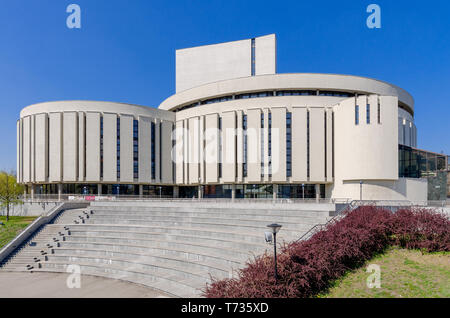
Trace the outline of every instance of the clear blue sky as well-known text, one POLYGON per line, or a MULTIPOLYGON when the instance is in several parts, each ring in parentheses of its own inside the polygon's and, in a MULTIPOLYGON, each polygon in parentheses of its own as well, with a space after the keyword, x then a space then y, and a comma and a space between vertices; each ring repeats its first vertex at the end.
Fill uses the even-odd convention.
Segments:
POLYGON ((450 1, 442 0, 415 1, 385 0, 360 1, 356 0, 323 1, 265 1, 229 0, 223 1, 85 0, 0 0, 0 133, 1 137, 0 158, 0 169, 16 169, 16 122, 23 107, 34 103, 56 100, 85 99, 125 102, 155 107, 175 91, 175 49, 242 39, 276 33, 278 46, 277 57, 278 73, 299 72, 339 73, 366 76, 394 83, 409 91, 415 99, 415 110, 419 148, 450 154, 450 1), (82 10, 82 30, 73 30, 66 28, 66 7, 72 3, 79 4, 82 10), (366 28, 366 7, 372 3, 380 5, 382 12, 382 28, 377 30, 366 28))

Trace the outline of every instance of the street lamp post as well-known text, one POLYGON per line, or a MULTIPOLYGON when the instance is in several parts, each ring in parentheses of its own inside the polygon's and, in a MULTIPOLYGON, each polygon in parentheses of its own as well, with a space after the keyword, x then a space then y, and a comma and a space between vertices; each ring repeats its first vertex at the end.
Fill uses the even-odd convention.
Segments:
POLYGON ((282 225, 276 224, 271 224, 266 226, 272 230, 273 235, 274 249, 274 270, 275 280, 276 284, 278 282, 277 263, 276 243, 276 235, 279 231, 281 229, 282 225))

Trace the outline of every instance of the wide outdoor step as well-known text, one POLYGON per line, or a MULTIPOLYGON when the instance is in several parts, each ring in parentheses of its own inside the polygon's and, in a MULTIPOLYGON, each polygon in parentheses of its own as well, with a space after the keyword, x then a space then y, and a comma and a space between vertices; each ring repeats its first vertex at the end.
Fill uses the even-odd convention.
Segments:
POLYGON ((187 215, 179 213, 170 213, 174 215, 156 215, 150 212, 144 213, 137 213, 129 214, 121 212, 122 213, 110 213, 102 215, 97 212, 91 218, 85 221, 88 223, 96 222, 98 220, 105 221, 106 224, 108 221, 117 222, 121 220, 153 221, 193 222, 214 223, 236 224, 245 225, 252 225, 264 227, 268 224, 275 223, 283 223, 283 227, 294 227, 300 225, 308 225, 315 224, 323 220, 323 218, 313 217, 306 218, 296 217, 277 217, 267 216, 235 215, 231 217, 214 214, 201 213, 203 215, 187 215))
POLYGON ((226 219, 235 221, 244 220, 271 222, 278 221, 276 222, 297 223, 314 223, 322 220, 328 217, 327 214, 307 215, 288 215, 268 214, 260 213, 262 214, 250 213, 223 213, 223 214, 214 212, 194 211, 190 212, 186 211, 121 211, 109 211, 95 210, 91 216, 91 218, 108 218, 112 217, 119 218, 151 218, 155 219, 160 218, 170 219, 175 217, 178 218, 199 218, 222 219, 226 219))
POLYGON ((200 254, 184 252, 184 254, 179 252, 166 250, 149 249, 145 251, 141 250, 133 250, 129 248, 125 250, 111 249, 92 249, 87 248, 83 249, 57 248, 51 253, 40 258, 43 260, 51 260, 55 257, 63 256, 78 257, 92 257, 110 260, 118 259, 127 260, 134 262, 150 264, 164 264, 168 266, 185 266, 199 271, 216 272, 220 275, 227 273, 233 268, 238 268, 242 266, 242 262, 235 259, 227 259, 200 254))
MULTIPOLYGON (((187 229, 197 229, 201 230, 203 229, 223 231, 229 231, 245 233, 252 233, 255 235, 263 235, 265 231, 268 231, 266 225, 248 225, 228 223, 199 222, 177 221, 155 221, 119 219, 107 220, 97 220, 93 219, 84 224, 95 225, 106 225, 110 224, 113 225, 117 224, 124 225, 144 225, 150 228, 166 228, 173 227, 187 229)), ((287 227, 282 229, 281 235, 292 236, 297 236, 302 232, 308 231, 313 226, 309 224, 307 225, 303 224, 293 225, 290 227, 288 223, 287 227)))
POLYGON ((87 216, 83 213, 87 210, 85 209, 71 209, 73 210, 68 210, 63 213, 57 217, 56 218, 56 219, 52 221, 57 224, 64 223, 73 223, 74 220, 80 220, 79 216, 84 217, 86 217, 87 216))
MULTIPOLYGON (((121 243, 117 242, 111 243, 106 240, 94 243, 86 242, 75 242, 69 240, 61 243, 55 251, 56 252, 67 249, 101 249, 111 251, 127 251, 135 253, 160 253, 164 255, 171 255, 179 257, 183 257, 197 259, 218 259, 221 261, 230 262, 230 264, 234 262, 244 262, 251 256, 249 252, 242 252, 236 249, 227 248, 204 245, 199 245, 168 241, 158 241, 154 240, 145 242, 140 241, 140 242, 134 244, 126 242, 127 241, 121 243)), ((257 249, 262 252, 266 247, 257 249)))
MULTIPOLYGON (((201 295, 201 290, 206 284, 209 281, 208 278, 185 278, 174 275, 161 273, 162 272, 152 273, 135 268, 123 270, 123 268, 112 265, 106 267, 101 265, 88 263, 78 263, 81 268, 81 273, 85 275, 91 275, 123 280, 139 284, 150 287, 176 297, 188 298, 189 297, 197 297, 201 295)), ((60 263, 55 263, 47 262, 42 264, 42 267, 33 269, 32 272, 58 272, 67 273, 67 267, 74 264, 60 263)))
MULTIPOLYGON (((251 221, 239 223, 235 223, 225 220, 221 223, 215 223, 214 220, 194 221, 190 222, 186 220, 166 221, 160 221, 137 219, 110 219, 104 220, 102 219, 98 220, 94 219, 90 221, 82 224, 97 225, 139 225, 153 227, 176 227, 201 229, 233 231, 248 233, 252 233, 256 235, 260 234, 260 235, 267 231, 271 231, 267 227, 268 222, 260 222, 256 221, 252 223, 251 221)), ((298 236, 299 233, 308 231, 313 225, 311 224, 284 224, 282 230, 282 235, 294 236, 298 236)))
MULTIPOLYGON (((87 236, 93 237, 98 236, 112 236, 124 238, 150 238, 154 237, 153 233, 158 233, 184 235, 196 235, 204 237, 205 239, 212 238, 216 238, 254 243, 260 243, 264 242, 264 236, 263 232, 255 234, 255 233, 236 232, 213 230, 209 231, 205 229, 166 227, 133 227, 105 225, 80 225, 78 226, 73 226, 70 231, 70 235, 87 236)), ((282 235, 281 232, 278 236, 280 244, 284 240, 289 241, 293 240, 293 237, 282 235)), ((299 233, 299 237, 303 233, 299 233)))
POLYGON ((215 277, 222 278, 226 278, 230 277, 231 273, 220 268, 199 264, 185 262, 181 265, 175 261, 160 259, 154 257, 151 261, 145 258, 131 259, 115 257, 106 257, 85 255, 49 255, 47 261, 40 263, 44 265, 48 263, 61 262, 69 264, 73 264, 86 263, 100 265, 105 267, 114 266, 120 267, 124 270, 132 269, 136 268, 151 273, 160 273, 173 275, 177 275, 184 278, 202 278, 210 274, 215 277))
POLYGON ((315 211, 311 210, 279 209, 281 210, 267 209, 255 209, 229 208, 220 208, 214 207, 214 208, 189 206, 183 207, 149 207, 129 206, 131 207, 121 206, 92 206, 91 209, 94 213, 102 211, 109 212, 171 212, 184 213, 199 212, 221 214, 231 215, 236 214, 240 215, 243 214, 253 215, 284 216, 305 217, 309 216, 313 217, 318 216, 329 216, 331 211, 325 210, 327 211, 319 210, 315 211))
POLYGON ((261 237, 258 243, 253 243, 241 241, 228 240, 217 238, 213 238, 190 235, 183 235, 160 233, 147 233, 147 237, 141 238, 135 238, 111 236, 102 235, 94 236, 77 235, 75 234, 67 237, 65 241, 60 243, 61 245, 73 243, 99 243, 122 244, 127 244, 142 245, 155 244, 155 242, 164 242, 168 244, 194 244, 198 245, 201 244, 205 245, 208 244, 214 248, 217 248, 226 251, 235 249, 236 253, 247 253, 248 250, 256 253, 265 249, 267 245, 263 243, 263 238, 261 237))
MULTIPOLYGON (((7 272, 27 272, 31 270, 26 267, 26 264, 8 264, 1 267, 0 266, 0 271, 7 272)), ((36 266, 32 268, 34 269, 37 268, 36 266)))

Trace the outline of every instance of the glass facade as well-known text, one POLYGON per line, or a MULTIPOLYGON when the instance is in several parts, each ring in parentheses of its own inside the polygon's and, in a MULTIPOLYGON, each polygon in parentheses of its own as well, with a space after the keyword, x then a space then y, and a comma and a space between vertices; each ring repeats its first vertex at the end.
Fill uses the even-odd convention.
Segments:
POLYGON ((206 198, 231 198, 232 196, 232 189, 231 185, 206 185, 202 187, 203 191, 203 197, 206 198))
POLYGON ((350 97, 354 96, 354 94, 345 92, 331 91, 319 91, 319 96, 325 96, 342 97, 350 97))
POLYGON ((236 197, 239 198, 273 198, 273 185, 269 184, 248 184, 244 185, 237 185, 236 188, 236 197))
MULTIPOLYGON (((279 185, 278 188, 277 198, 287 198, 308 199, 316 199, 316 189, 314 184, 305 184, 303 185, 279 185)), ((325 184, 320 185, 321 198, 325 198, 325 184)))
POLYGON ((198 187, 196 186, 183 186, 179 187, 179 198, 198 198, 198 187))
POLYGON ((235 99, 247 99, 254 98, 267 97, 274 96, 274 95, 273 91, 266 91, 262 92, 258 92, 252 93, 240 94, 235 96, 235 99))
POLYGON ((448 164, 447 157, 446 155, 429 152, 409 147, 403 145, 399 145, 399 177, 408 178, 426 178, 428 181, 428 200, 445 200, 447 197, 447 192, 448 164))
POLYGON ((144 185, 143 188, 143 196, 156 197, 156 198, 160 196, 163 197, 173 197, 173 187, 169 186, 164 186, 148 185, 144 185))
POLYGON ((446 165, 447 163, 446 156, 409 147, 403 145, 399 145, 399 177, 412 178, 419 178, 431 176, 436 176, 438 171, 447 171, 446 165))
MULTIPOLYGON (((200 102, 201 105, 210 104, 216 103, 229 101, 233 99, 233 97, 231 96, 222 96, 224 97, 220 97, 206 100, 200 102)), ((195 103, 192 107, 197 105, 199 103, 195 103)), ((188 108, 190 108, 189 106, 188 108)))
POLYGON ((280 91, 267 91, 251 93, 240 94, 234 95, 230 95, 208 99, 199 101, 186 105, 174 110, 176 112, 184 110, 195 107, 201 105, 210 104, 229 101, 235 99, 240 99, 259 98, 263 97, 284 96, 325 96, 347 98, 355 96, 354 93, 338 91, 328 91, 306 90, 284 90, 280 91))
POLYGON ((260 135, 261 159, 261 165, 260 163, 261 169, 261 177, 264 177, 264 113, 261 113, 261 124, 260 135))
POLYGON ((278 91, 276 92, 276 96, 317 96, 317 91, 311 90, 287 90, 285 91, 278 91))

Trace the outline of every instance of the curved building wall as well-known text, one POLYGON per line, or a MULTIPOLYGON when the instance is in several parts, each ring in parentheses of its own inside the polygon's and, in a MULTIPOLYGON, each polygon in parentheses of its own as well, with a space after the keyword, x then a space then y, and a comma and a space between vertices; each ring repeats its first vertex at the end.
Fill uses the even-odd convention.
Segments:
POLYGON ((411 95, 400 87, 378 80, 357 76, 330 74, 316 74, 301 73, 287 74, 260 75, 220 81, 203 85, 186 90, 171 96, 161 103, 159 109, 170 110, 175 110, 196 101, 200 101, 214 97, 227 96, 247 92, 287 90, 297 90, 299 89, 308 90, 341 91, 360 94, 374 94, 390 96, 397 96, 401 105, 409 112, 414 115, 414 101, 411 95))
POLYGON ((175 117, 173 113, 148 107, 106 102, 74 101, 63 101, 32 105, 22 110, 20 119, 17 124, 18 128, 18 180, 24 184, 33 183, 148 183, 173 184, 171 159, 171 133, 175 117), (150 145, 154 140, 155 146, 150 145))
POLYGON ((221 183, 325 183, 332 182, 332 106, 344 98, 313 96, 284 96, 242 100, 237 100, 201 106, 178 112, 176 118, 177 135, 176 170, 176 184, 221 183))
POLYGON ((413 98, 399 87, 375 80, 351 76, 319 74, 283 74, 279 75, 237 79, 208 84, 174 95, 161 104, 160 108, 176 111, 177 145, 176 181, 178 185, 204 183, 211 184, 294 183, 331 184, 336 180, 398 180, 398 146, 400 139, 399 130, 403 131, 403 121, 412 128, 406 130, 409 135, 405 140, 411 145, 415 144, 415 126, 410 112, 413 108, 413 98), (288 92, 294 89, 301 93, 308 92, 306 96, 280 96, 279 92, 288 92), (236 98, 245 91, 249 95, 258 92, 264 92, 263 98, 255 94, 255 98, 236 98), (359 123, 355 127, 355 105, 359 105, 359 123), (336 96, 322 96, 322 92, 337 92, 336 96), (338 96, 340 92, 348 93, 354 97, 338 96), (179 107, 185 105, 191 105, 193 101, 199 102, 188 108, 179 107), (232 98, 213 98, 226 94, 232 98), (364 91, 369 93, 360 95, 364 91))

